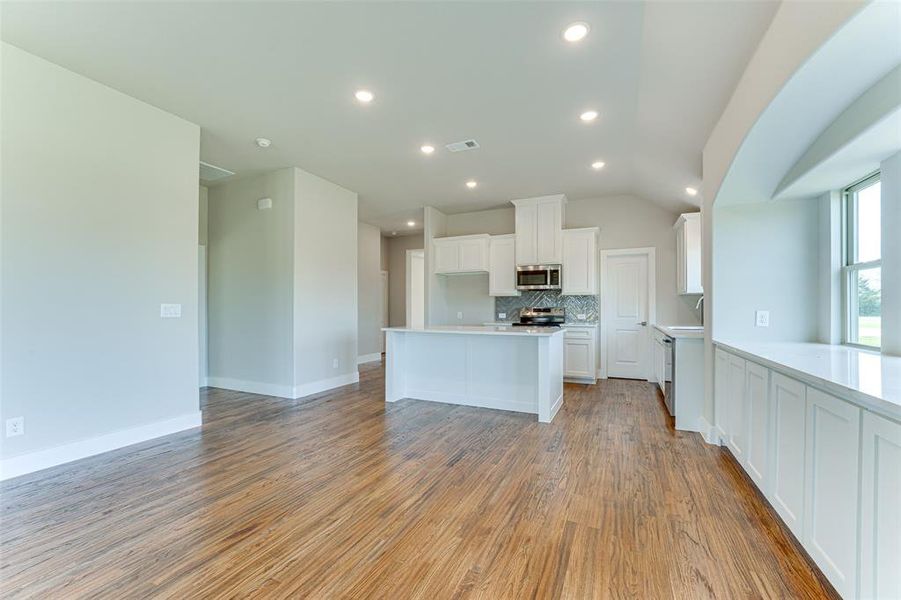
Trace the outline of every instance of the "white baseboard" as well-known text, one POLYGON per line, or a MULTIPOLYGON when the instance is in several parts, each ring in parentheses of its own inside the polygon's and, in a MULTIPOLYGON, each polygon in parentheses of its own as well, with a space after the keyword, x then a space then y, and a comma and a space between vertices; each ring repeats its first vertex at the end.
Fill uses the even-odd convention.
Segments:
POLYGON ((293 387, 293 394, 292 398, 296 399, 329 390, 339 387, 359 382, 359 373, 355 371, 354 372, 341 375, 332 378, 320 380, 293 387))
POLYGON ((198 411, 188 414, 106 434, 6 459, 0 461, 0 480, 5 480, 66 463, 196 427, 202 426, 202 413, 198 411))
POLYGON ((369 354, 361 355, 358 357, 357 364, 362 364, 372 362, 377 362, 381 360, 381 353, 371 353, 369 354))
POLYGON ((243 392, 286 398, 292 398, 293 388, 287 385, 274 384, 254 381, 219 377, 208 377, 207 384, 211 387, 243 392))
POLYGON ((705 442, 712 445, 719 445, 719 438, 714 427, 702 416, 698 418, 699 432, 702 436, 705 442))

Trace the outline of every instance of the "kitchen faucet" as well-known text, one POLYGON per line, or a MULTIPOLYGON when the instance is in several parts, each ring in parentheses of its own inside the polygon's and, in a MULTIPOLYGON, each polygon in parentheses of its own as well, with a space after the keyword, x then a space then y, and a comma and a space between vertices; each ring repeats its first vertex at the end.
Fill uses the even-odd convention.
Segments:
POLYGON ((699 311, 700 315, 701 325, 704 325, 704 313, 703 309, 704 301, 704 296, 702 295, 699 299, 696 304, 695 309, 699 311))

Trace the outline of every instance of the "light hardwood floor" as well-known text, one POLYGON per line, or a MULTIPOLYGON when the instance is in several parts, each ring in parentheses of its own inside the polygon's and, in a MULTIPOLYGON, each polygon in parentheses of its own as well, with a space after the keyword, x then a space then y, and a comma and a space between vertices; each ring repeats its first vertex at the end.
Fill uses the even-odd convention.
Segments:
POLYGON ((566 385, 564 407, 550 426, 537 423, 534 416, 407 400, 386 407, 382 366, 364 368, 359 384, 308 399, 293 401, 213 389, 202 391, 204 427, 2 483, 1 570, 3 598, 217 598, 234 597, 289 598, 818 598, 833 596, 725 451, 704 444, 696 434, 675 433, 651 384, 611 379, 594 386, 566 385))

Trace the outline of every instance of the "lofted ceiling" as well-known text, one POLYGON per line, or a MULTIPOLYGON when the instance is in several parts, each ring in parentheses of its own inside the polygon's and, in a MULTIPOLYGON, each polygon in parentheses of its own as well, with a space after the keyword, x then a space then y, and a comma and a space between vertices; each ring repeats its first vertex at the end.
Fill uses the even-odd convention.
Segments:
POLYGON ((426 204, 453 213, 507 205, 509 199, 563 192, 573 200, 619 194, 639 195, 676 212, 701 203, 683 193, 686 186, 700 187, 702 147, 778 6, 776 2, 596 2, 592 3, 362 2, 180 2, 3 2, 0 9, 2 40, 200 125, 202 160, 243 175, 296 165, 360 194, 360 218, 386 230, 399 229, 426 204), (577 45, 562 41, 561 32, 573 20, 590 23, 591 33, 577 45), (480 149, 450 154, 444 144, 474 137, 480 149), (376 98, 366 107, 354 100, 355 89, 371 89, 376 98), (585 124, 577 116, 590 108, 601 113, 595 123, 585 124), (273 140, 269 149, 259 149, 253 141, 260 136, 273 140), (430 157, 419 152, 425 142, 438 148, 430 157), (597 159, 607 164, 597 172, 589 166, 597 159), (471 178, 479 182, 472 191, 463 184, 471 178))

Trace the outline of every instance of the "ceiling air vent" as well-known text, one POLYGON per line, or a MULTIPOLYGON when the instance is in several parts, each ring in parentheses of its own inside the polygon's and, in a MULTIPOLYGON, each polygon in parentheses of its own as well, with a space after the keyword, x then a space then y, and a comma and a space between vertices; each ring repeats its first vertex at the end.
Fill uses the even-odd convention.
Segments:
POLYGON ((200 161, 199 178, 204 181, 215 181, 234 175, 234 172, 200 161))
POLYGON ((452 152, 457 152, 475 149, 479 148, 479 143, 472 139, 462 141, 453 143, 446 145, 447 149, 452 152))

